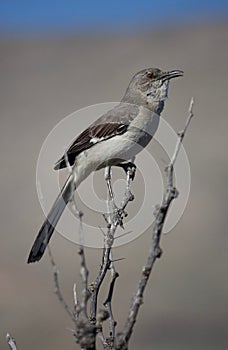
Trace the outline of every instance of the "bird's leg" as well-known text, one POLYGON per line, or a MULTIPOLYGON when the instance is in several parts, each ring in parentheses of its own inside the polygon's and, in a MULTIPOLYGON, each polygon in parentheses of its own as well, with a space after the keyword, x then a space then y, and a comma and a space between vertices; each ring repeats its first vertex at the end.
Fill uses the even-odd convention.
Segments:
POLYGON ((105 178, 107 185, 108 189, 109 199, 113 202, 111 203, 115 204, 114 201, 114 197, 111 181, 111 167, 109 166, 108 165, 105 169, 105 178))
MULTIPOLYGON (((103 216, 108 224, 114 220, 112 219, 117 220, 117 221, 119 225, 123 228, 123 218, 127 216, 127 214, 125 211, 125 204, 121 205, 121 208, 118 208, 116 204, 115 204, 113 191, 111 181, 111 168, 112 167, 108 166, 105 169, 105 179, 107 184, 108 190, 108 214, 103 216), (110 206, 111 203, 111 208, 110 206)), ((127 194, 126 192, 127 203, 129 200, 133 200, 134 196, 131 193, 129 186, 131 181, 133 181, 135 176, 136 166, 133 162, 134 160, 133 158, 132 161, 117 164, 117 166, 121 167, 125 172, 127 176, 127 194)))
POLYGON ((114 197, 111 181, 111 167, 109 166, 108 165, 105 169, 105 179, 107 184, 108 190, 108 214, 104 216, 107 223, 111 223, 113 220, 113 219, 118 221, 119 225, 123 228, 123 220, 122 213, 121 209, 118 208, 115 202, 114 197), (111 202, 111 206, 110 208, 110 204, 111 202))
MULTIPOLYGON (((108 165, 105 169, 105 179, 107 184, 108 190, 108 204, 109 204, 111 200, 112 205, 112 209, 113 211, 118 209, 116 204, 115 204, 113 191, 111 181, 111 167, 109 166, 108 165)), ((110 207, 109 210, 110 212, 110 207)))
POLYGON ((133 182, 135 175, 136 169, 136 165, 132 162, 131 161, 124 163, 120 163, 115 166, 121 167, 124 170, 127 175, 130 170, 130 178, 133 182))

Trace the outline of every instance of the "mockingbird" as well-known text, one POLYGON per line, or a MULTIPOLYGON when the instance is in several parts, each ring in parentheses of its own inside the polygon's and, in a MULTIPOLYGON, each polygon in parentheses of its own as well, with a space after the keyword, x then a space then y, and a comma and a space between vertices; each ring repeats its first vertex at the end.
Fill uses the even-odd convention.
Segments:
POLYGON ((68 162, 72 167, 72 171, 50 211, 38 234, 38 235, 33 245, 28 259, 28 263, 39 261, 42 256, 60 218, 67 204, 72 198, 74 192, 82 181, 93 171, 109 166, 118 165, 123 165, 123 162, 132 158, 144 148, 151 140, 158 127, 159 121, 159 117, 164 107, 164 103, 168 95, 169 81, 173 78, 182 76, 183 72, 179 70, 175 70, 164 72, 157 68, 151 68, 142 70, 134 75, 120 103, 115 107, 103 115, 92 124, 75 139, 66 152, 57 162, 54 167, 55 171, 66 167, 68 162))

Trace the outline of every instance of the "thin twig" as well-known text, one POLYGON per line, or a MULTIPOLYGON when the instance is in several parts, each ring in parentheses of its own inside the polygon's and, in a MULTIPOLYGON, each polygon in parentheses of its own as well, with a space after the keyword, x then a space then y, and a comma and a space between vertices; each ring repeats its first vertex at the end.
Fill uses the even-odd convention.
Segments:
POLYGON ((142 270, 135 294, 134 295, 127 319, 123 330, 118 336, 116 340, 115 349, 127 349, 127 345, 133 330, 134 324, 135 324, 139 309, 143 301, 143 294, 156 259, 160 257, 162 253, 160 246, 160 240, 163 228, 167 213, 172 201, 177 197, 178 193, 174 185, 173 180, 174 166, 181 147, 182 142, 187 130, 191 120, 194 116, 193 111, 193 106, 195 100, 191 99, 189 110, 189 115, 187 119, 183 130, 178 135, 178 139, 176 147, 172 158, 167 169, 167 179, 166 188, 163 197, 162 203, 159 207, 156 214, 155 221, 153 228, 152 239, 148 257, 145 265, 142 270))
POLYGON ((98 333, 97 334, 99 338, 100 339, 103 346, 103 348, 104 350, 108 350, 110 349, 108 344, 106 340, 102 331, 103 330, 98 330, 98 333))
POLYGON ((100 288, 108 269, 110 265, 110 260, 109 258, 111 247, 105 247, 103 250, 102 265, 101 263, 100 269, 98 275, 93 284, 93 288, 91 291, 91 295, 90 314, 90 320, 95 323, 96 322, 97 304, 97 300, 100 288))
POLYGON ((81 243, 79 250, 79 255, 81 258, 81 266, 80 273, 82 281, 82 292, 81 309, 83 314, 85 318, 88 318, 87 311, 87 305, 89 297, 88 282, 88 275, 89 273, 87 268, 84 250, 84 247, 81 243))
POLYGON ((80 305, 77 294, 77 288, 76 283, 74 283, 73 288, 73 294, 74 306, 74 310, 75 318, 78 319, 80 312, 80 305))
POLYGON ((74 306, 76 312, 76 309, 78 305, 79 301, 78 303, 77 290, 77 288, 76 283, 74 283, 73 288, 73 292, 74 306))
POLYGON ((104 306, 106 306, 108 310, 109 314, 109 318, 110 326, 109 325, 110 331, 110 339, 112 343, 113 344, 114 344, 115 334, 116 320, 115 322, 112 310, 112 300, 114 289, 114 287, 116 280, 119 276, 118 272, 116 272, 112 255, 112 251, 110 254, 111 264, 110 263, 111 276, 111 281, 110 283, 109 290, 107 298, 104 303, 104 306))
POLYGON ((193 118, 194 114, 193 115, 194 98, 192 98, 190 102, 188 113, 189 111, 189 113, 188 117, 184 126, 184 129, 180 132, 178 133, 179 139, 178 137, 178 141, 176 145, 176 149, 175 150, 172 158, 170 162, 170 165, 174 166, 175 163, 180 150, 181 145, 183 141, 183 139, 188 128, 192 118, 193 118))
POLYGON ((60 288, 59 277, 59 273, 53 257, 51 251, 49 244, 47 247, 49 256, 53 271, 54 283, 55 288, 54 291, 58 298, 60 302, 68 314, 71 318, 74 323, 75 323, 75 318, 74 314, 70 308, 67 304, 63 296, 60 288))
POLYGON ((84 238, 83 225, 82 220, 83 214, 82 212, 77 210, 76 204, 74 196, 72 198, 71 204, 72 202, 72 208, 76 216, 79 217, 79 231, 80 245, 78 253, 81 259, 81 267, 80 272, 82 283, 82 295, 81 306, 80 308, 83 315, 86 319, 88 319, 87 310, 87 306, 89 297, 88 282, 88 278, 89 272, 87 268, 85 255, 84 248, 84 238))
POLYGON ((17 350, 17 347, 15 339, 12 337, 10 333, 7 333, 6 335, 6 339, 9 346, 11 350, 17 350))

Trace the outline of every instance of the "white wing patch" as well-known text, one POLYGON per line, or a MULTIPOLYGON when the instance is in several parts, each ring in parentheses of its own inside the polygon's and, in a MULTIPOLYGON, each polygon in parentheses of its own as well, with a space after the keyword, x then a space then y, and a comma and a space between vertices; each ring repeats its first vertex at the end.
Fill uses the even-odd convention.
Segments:
POLYGON ((103 139, 104 141, 104 137, 98 138, 99 137, 94 137, 90 139, 90 143, 96 144, 97 143, 102 141, 103 139))

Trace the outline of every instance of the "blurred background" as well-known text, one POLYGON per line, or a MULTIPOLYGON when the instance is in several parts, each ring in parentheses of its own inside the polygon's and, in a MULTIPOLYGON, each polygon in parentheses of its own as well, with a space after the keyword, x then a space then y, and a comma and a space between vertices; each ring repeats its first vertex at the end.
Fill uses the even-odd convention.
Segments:
MULTIPOLYGON (((227 157, 227 122, 228 2, 224 0, 212 1, 171 1, 165 0, 161 3, 147 0, 137 1, 85 1, 69 0, 61 1, 1 0, 0 5, 0 97, 1 193, 0 316, 0 339, 1 349, 8 349, 4 336, 8 330, 17 339, 18 349, 77 349, 70 330, 73 326, 53 293, 53 277, 47 253, 39 264, 27 265, 26 260, 32 243, 44 217, 36 192, 36 164, 40 149, 47 135, 62 118, 80 108, 96 103, 119 100, 133 74, 140 69, 153 66, 165 69, 183 69, 186 76, 171 86, 168 102, 163 115, 176 130, 180 130, 186 117, 190 98, 195 97, 195 117, 188 131, 184 144, 190 161, 192 181, 189 201, 183 216, 171 233, 162 238, 163 257, 157 262, 151 277, 130 345, 131 349, 171 349, 218 350, 227 349, 228 345, 227 214, 227 180, 228 176, 227 157)), ((129 304, 148 250, 151 234, 149 229, 144 235, 127 245, 114 249, 115 258, 126 258, 117 264, 117 269, 120 274, 113 303, 115 317, 118 322, 118 330, 124 324, 129 304)), ((72 288, 75 281, 80 285, 77 250, 76 246, 56 234, 52 241, 52 248, 60 273, 60 278, 66 300, 72 305, 72 288)), ((100 259, 100 250, 86 249, 91 281, 95 278, 100 259)))

